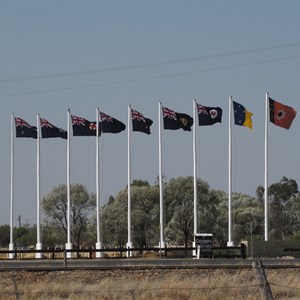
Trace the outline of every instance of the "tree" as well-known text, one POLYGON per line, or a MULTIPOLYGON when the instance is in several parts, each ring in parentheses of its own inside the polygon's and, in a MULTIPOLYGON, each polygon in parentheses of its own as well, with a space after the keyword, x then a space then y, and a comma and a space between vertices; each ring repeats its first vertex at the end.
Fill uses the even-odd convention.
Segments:
MULTIPOLYGON (((165 185, 164 196, 166 207, 166 237, 173 243, 180 244, 184 244, 186 247, 191 244, 194 239, 194 190, 193 177, 177 177, 179 178, 172 179, 165 185)), ((221 216, 221 211, 219 205, 222 199, 220 196, 221 194, 215 191, 211 191, 207 182, 198 179, 197 184, 198 193, 197 198, 198 207, 197 212, 198 225, 197 232, 202 233, 213 233, 221 243, 224 235, 220 230, 223 226, 224 221, 221 216)))
POLYGON ((286 206, 290 201, 297 196, 299 192, 297 184, 295 180, 284 177, 278 182, 269 186, 269 195, 271 200, 270 207, 270 239, 287 239, 292 233, 289 216, 286 213, 286 206))
POLYGON ((127 210, 126 201, 117 197, 115 199, 111 198, 108 204, 102 207, 101 212, 101 216, 102 224, 101 228, 103 244, 107 247, 124 247, 126 243, 127 239, 127 210))
POLYGON ((264 214, 263 211, 263 207, 260 200, 250 196, 241 194, 236 192, 233 196, 233 210, 234 230, 234 234, 233 236, 236 243, 238 243, 252 236, 252 238, 256 239, 262 239, 263 225, 263 218, 264 214))
MULTIPOLYGON (((148 182, 138 180, 133 182, 131 190, 131 218, 132 240, 134 246, 139 247, 147 247, 156 244, 159 239, 158 235, 159 229, 159 223, 158 219, 159 215, 159 190, 157 186, 150 186, 148 182)), ((116 244, 120 247, 124 247, 127 241, 128 227, 128 191, 127 188, 118 193, 116 197, 112 201, 112 199, 102 208, 103 234, 103 242, 106 244, 116 244)))
POLYGON ((1 225, 0 228, 0 246, 3 247, 8 247, 8 246, 10 242, 10 226, 8 225, 1 225))
MULTIPOLYGON (((78 184, 74 184, 70 186, 71 204, 70 212, 71 216, 71 235, 73 244, 78 247, 80 244, 82 234, 86 230, 89 217, 95 210, 96 203, 94 194, 89 194, 85 186, 78 184)), ((66 238, 67 232, 67 187, 64 183, 55 188, 43 198, 43 207, 45 214, 48 218, 48 221, 64 232, 66 238)))

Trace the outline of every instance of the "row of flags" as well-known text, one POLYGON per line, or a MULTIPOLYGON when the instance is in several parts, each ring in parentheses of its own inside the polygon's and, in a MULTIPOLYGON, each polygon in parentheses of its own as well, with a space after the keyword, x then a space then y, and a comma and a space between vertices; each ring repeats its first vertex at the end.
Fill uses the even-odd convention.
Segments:
MULTIPOLYGON (((295 109, 291 107, 269 98, 269 102, 270 122, 283 128, 289 129, 297 113, 295 109)), ((168 108, 162 106, 163 125, 164 129, 175 130, 182 129, 190 132, 193 125, 193 119, 190 115, 176 112, 168 108)), ((203 126, 211 125, 222 122, 222 109, 219 107, 208 107, 197 103, 198 125, 203 126)), ((97 129, 97 125, 95 121, 89 121, 79 116, 71 115, 71 119, 73 132, 73 136, 96 136, 97 129)), ((126 125, 122 122, 100 111, 99 134, 104 133, 120 133, 126 129, 126 125)), ((252 120, 251 118, 253 114, 242 105, 232 100, 234 113, 234 121, 236 125, 245 126, 252 130, 252 120)), ((66 130, 59 128, 52 124, 44 118, 40 118, 41 138, 60 138, 67 139, 68 135, 66 130)), ((147 134, 151 133, 150 128, 153 121, 134 109, 131 108, 132 130, 142 132, 147 134)), ((16 137, 37 138, 37 127, 31 125, 19 117, 15 117, 16 137)))

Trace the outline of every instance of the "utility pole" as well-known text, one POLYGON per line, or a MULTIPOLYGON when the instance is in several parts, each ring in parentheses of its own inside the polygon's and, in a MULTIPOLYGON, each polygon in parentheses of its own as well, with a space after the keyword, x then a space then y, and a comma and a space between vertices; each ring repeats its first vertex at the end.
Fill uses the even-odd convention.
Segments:
POLYGON ((21 226, 21 215, 19 215, 17 219, 19 224, 19 229, 21 226))

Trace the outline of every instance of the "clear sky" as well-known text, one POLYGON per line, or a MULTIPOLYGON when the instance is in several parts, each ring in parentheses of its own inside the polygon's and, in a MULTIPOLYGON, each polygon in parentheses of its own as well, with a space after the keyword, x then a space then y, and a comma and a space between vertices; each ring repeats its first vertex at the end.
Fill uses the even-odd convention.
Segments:
MULTIPOLYGON (((134 108, 153 120, 152 134, 134 133, 132 137, 132 178, 148 180, 152 185, 158 175, 158 103, 176 111, 192 115, 192 98, 207 106, 220 106, 223 110, 223 123, 208 127, 197 127, 198 157, 198 175, 209 183, 212 188, 227 191, 228 177, 228 97, 242 104, 253 113, 253 133, 247 127, 233 126, 233 190, 255 196, 256 186, 264 184, 264 132, 265 92, 269 92, 271 97, 299 110, 300 62, 300 1, 80 1, 23 1, 0 1, 1 70, 0 77, 0 127, 2 132, 0 150, 0 224, 9 224, 10 182, 10 124, 11 112, 36 126, 36 113, 59 127, 67 128, 67 108, 73 114, 94 121, 97 108, 127 124, 127 108, 129 104, 134 108)), ((20 214, 24 223, 36 224, 36 140, 15 138, 15 198, 14 221, 17 226, 17 218, 20 214)), ((269 124, 269 179, 270 183, 277 182, 284 176, 300 181, 299 137, 300 124, 298 115, 289 131, 269 124)), ((127 131, 119 134, 103 134, 100 141, 101 187, 101 203, 127 186, 127 131)), ((164 130, 163 135, 163 172, 166 179, 193 174, 192 147, 192 132, 164 130)), ((47 139, 41 141, 41 192, 43 196, 55 186, 66 182, 66 141, 61 139, 47 139)), ((95 192, 95 139, 91 137, 73 137, 71 143, 71 182, 85 184, 90 192, 95 192)))

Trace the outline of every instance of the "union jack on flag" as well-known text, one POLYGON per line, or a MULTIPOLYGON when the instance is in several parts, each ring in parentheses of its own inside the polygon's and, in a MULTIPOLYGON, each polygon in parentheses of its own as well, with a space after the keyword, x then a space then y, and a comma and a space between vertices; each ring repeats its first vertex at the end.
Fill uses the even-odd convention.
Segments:
POLYGON ((40 123, 41 127, 46 128, 54 128, 54 125, 53 125, 45 119, 41 118, 40 119, 40 123))
POLYGON ((16 117, 15 118, 15 123, 16 127, 26 127, 30 128, 33 126, 31 126, 24 120, 20 118, 16 117))
POLYGON ((200 116, 200 114, 208 115, 207 107, 203 106, 199 104, 197 104, 197 112, 200 116))
POLYGON ((167 108, 166 107, 162 107, 163 117, 164 119, 165 117, 170 119, 177 120, 176 115, 176 113, 174 111, 167 108))
POLYGON ((143 115, 139 112, 133 109, 131 109, 132 120, 134 120, 146 122, 146 121, 143 115))
POLYGON ((102 112, 100 112, 100 115, 101 121, 113 122, 113 121, 112 117, 102 112))
POLYGON ((83 126, 85 126, 85 123, 87 120, 83 118, 77 116, 71 115, 72 125, 83 126))

